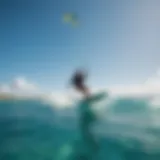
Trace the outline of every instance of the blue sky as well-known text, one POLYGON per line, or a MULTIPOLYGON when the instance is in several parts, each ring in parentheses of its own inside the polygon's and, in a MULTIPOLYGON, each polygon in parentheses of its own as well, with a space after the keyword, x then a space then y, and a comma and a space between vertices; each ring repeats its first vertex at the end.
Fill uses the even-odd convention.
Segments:
POLYGON ((17 76, 23 76, 35 82, 39 85, 45 88, 62 89, 64 88, 72 72, 76 67, 83 66, 87 68, 91 73, 91 84, 95 86, 104 86, 116 84, 123 84, 142 83, 147 78, 156 72, 159 67, 160 61, 160 28, 160 10, 159 12, 160 1, 156 0, 92 0, 37 0, 1 0, 0 3, 0 44, 0 82, 5 82, 10 80, 17 76), (67 12, 74 12, 79 16, 80 25, 76 28, 62 23, 63 14, 67 12))

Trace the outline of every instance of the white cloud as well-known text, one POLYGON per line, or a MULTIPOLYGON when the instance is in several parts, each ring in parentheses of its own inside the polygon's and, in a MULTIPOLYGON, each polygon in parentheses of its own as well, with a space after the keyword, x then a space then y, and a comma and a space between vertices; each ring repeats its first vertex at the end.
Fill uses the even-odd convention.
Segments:
POLYGON ((147 100, 149 100, 151 105, 156 108, 159 108, 160 104, 160 74, 159 70, 158 70, 156 75, 153 76, 149 78, 142 84, 137 84, 122 86, 123 85, 109 87, 108 90, 110 92, 110 96, 115 97, 115 96, 122 97, 127 98, 125 97, 138 98, 150 98, 147 100))
POLYGON ((0 93, 9 93, 10 91, 10 87, 8 85, 4 84, 0 85, 0 93))
POLYGON ((30 83, 29 81, 22 77, 17 77, 19 78, 15 78, 12 83, 10 87, 14 90, 27 91, 36 91, 38 89, 35 84, 30 83))
POLYGON ((68 95, 68 94, 63 93, 54 91, 55 92, 48 93, 43 91, 34 84, 26 79, 27 78, 22 77, 18 77, 14 79, 12 79, 14 80, 10 82, 12 83, 5 84, 1 84, 0 87, 0 95, 6 94, 11 95, 13 95, 17 97, 18 98, 22 97, 25 98, 32 98, 37 97, 46 101, 50 103, 51 104, 56 104, 58 108, 66 106, 71 105, 73 101, 71 99, 68 95))
MULTIPOLYGON (((4 84, 0 85, 0 93, 10 93, 16 95, 22 95, 34 97, 33 96, 37 95, 51 103, 55 104, 55 103, 59 106, 63 106, 72 104, 74 100, 76 100, 80 98, 79 96, 76 96, 76 94, 72 94, 68 92, 66 93, 62 92, 58 92, 54 91, 50 93, 44 92, 41 90, 34 84, 30 82, 26 79, 22 77, 17 77, 9 84, 4 84)), ((109 92, 109 96, 123 96, 128 97, 126 96, 135 97, 146 97, 150 96, 153 97, 154 105, 156 102, 156 106, 160 101, 158 100, 160 96, 160 70, 158 70, 156 75, 153 76, 149 78, 142 84, 122 85, 117 85, 111 86, 107 88, 103 88, 103 91, 105 90, 109 92)), ((93 89, 94 93, 96 93, 102 89, 93 89)))
POLYGON ((28 96, 37 94, 39 91, 36 85, 30 82, 24 78, 22 77, 18 77, 14 79, 11 83, 5 84, 0 85, 0 92, 1 94, 5 93, 6 95, 6 93, 15 95, 16 97, 16 95, 19 96, 21 95, 28 96))
POLYGON ((141 96, 160 95, 160 71, 158 70, 156 74, 156 75, 153 76, 149 78, 142 84, 123 85, 122 87, 122 85, 112 86, 108 88, 111 94, 113 95, 117 95, 132 96, 141 96))

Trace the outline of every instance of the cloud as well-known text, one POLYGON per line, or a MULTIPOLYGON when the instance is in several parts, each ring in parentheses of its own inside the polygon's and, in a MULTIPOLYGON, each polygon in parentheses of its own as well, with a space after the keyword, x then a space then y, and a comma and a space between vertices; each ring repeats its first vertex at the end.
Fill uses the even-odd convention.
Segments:
POLYGON ((0 93, 9 93, 10 91, 10 87, 8 85, 4 84, 0 85, 0 93))
POLYGON ((35 84, 29 82, 29 81, 22 77, 18 77, 14 79, 10 87, 14 90, 25 91, 32 91, 30 92, 35 91, 38 89, 35 84))
MULTIPOLYGON (((44 99, 49 102, 56 104, 60 107, 61 106, 68 106, 72 104, 76 100, 81 99, 78 95, 69 93, 69 90, 67 93, 54 91, 49 93, 42 91, 39 87, 38 89, 37 85, 27 80, 26 78, 22 77, 16 77, 12 82, 8 84, 4 84, 0 85, 0 92, 1 94, 6 93, 17 95, 31 96, 32 97, 36 95, 36 96, 40 96, 40 98, 44 99)), ((105 90, 110 93, 109 94, 110 97, 114 96, 133 97, 141 98, 146 97, 152 97, 152 102, 157 105, 159 105, 160 103, 159 99, 160 95, 160 70, 158 70, 156 74, 147 79, 144 83, 140 84, 122 85, 116 85, 107 87, 101 87, 101 89, 92 89, 93 93, 93 94, 103 90, 104 91, 105 90)))
POLYGON ((49 103, 54 105, 55 103, 58 108, 71 105, 73 101, 67 96, 69 95, 61 92, 52 91, 54 92, 45 92, 38 87, 35 83, 31 82, 25 78, 23 77, 19 77, 19 76, 15 78, 10 82, 12 83, 5 84, 1 84, 0 87, 0 96, 6 95, 5 96, 5 98, 7 94, 10 98, 10 95, 13 95, 14 97, 21 98, 32 98, 36 97, 41 99, 45 101, 45 102, 49 102, 49 103))
POLYGON ((156 98, 156 105, 157 103, 157 97, 159 100, 160 96, 160 70, 158 70, 156 74, 147 79, 144 83, 140 84, 124 85, 110 86, 108 89, 110 93, 111 96, 117 96, 134 97, 152 97, 153 99, 156 98))
POLYGON ((5 84, 1 84, 0 87, 0 92, 1 94, 5 93, 5 94, 9 93, 7 94, 12 94, 16 96, 17 95, 24 95, 28 96, 30 95, 37 94, 39 91, 38 87, 34 84, 30 82, 25 78, 21 77, 18 77, 14 79, 13 80, 11 83, 5 84))

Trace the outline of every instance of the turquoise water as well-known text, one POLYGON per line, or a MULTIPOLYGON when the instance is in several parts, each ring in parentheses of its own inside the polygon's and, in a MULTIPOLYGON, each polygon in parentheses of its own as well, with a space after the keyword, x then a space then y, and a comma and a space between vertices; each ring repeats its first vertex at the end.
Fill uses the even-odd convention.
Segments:
POLYGON ((149 99, 117 98, 119 99, 106 100, 102 103, 92 104, 85 102, 77 104, 72 108, 59 109, 56 105, 44 103, 38 100, 24 100, 0 101, 0 160, 30 160, 34 159, 43 160, 97 160, 156 160, 160 160, 160 110, 158 106, 156 107, 151 104, 149 99))

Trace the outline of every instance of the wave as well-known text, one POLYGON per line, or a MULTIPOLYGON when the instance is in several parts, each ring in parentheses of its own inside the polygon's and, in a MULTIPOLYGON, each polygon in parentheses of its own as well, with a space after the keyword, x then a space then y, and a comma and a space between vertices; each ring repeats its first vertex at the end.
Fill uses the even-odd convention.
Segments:
POLYGON ((160 157, 160 122, 159 124, 160 116, 160 107, 152 101, 156 100, 152 97, 143 98, 123 97, 119 97, 115 98, 108 98, 87 108, 90 108, 84 112, 80 112, 79 107, 87 104, 75 104, 69 107, 60 107, 55 104, 51 104, 40 100, 6 100, 0 101, 0 129, 1 127, 0 136, 1 146, 0 155, 5 159, 50 159, 63 160, 70 159, 93 159, 93 157, 100 160, 111 159, 124 159, 128 160, 137 159, 153 159, 158 160, 160 157))

